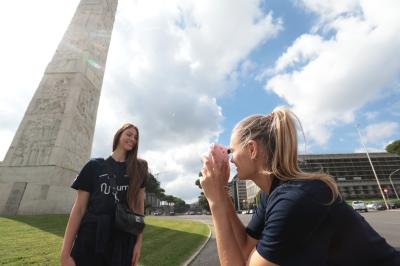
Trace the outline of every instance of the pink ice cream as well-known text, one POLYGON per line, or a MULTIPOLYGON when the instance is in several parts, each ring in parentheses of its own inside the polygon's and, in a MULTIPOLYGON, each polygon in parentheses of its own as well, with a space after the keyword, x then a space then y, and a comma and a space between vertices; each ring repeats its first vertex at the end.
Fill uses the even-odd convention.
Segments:
POLYGON ((228 162, 228 149, 222 145, 220 144, 212 144, 210 148, 210 159, 211 157, 211 151, 214 151, 215 157, 216 162, 228 162))

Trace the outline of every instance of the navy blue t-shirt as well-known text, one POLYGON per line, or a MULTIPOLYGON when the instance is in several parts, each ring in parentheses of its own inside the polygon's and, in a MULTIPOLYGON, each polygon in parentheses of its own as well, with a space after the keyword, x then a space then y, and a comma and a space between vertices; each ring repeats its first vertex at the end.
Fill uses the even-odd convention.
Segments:
MULTIPOLYGON (((115 210, 115 200, 111 190, 109 170, 104 159, 100 158, 98 159, 92 159, 86 163, 74 181, 71 187, 77 190, 82 190, 90 192, 90 196, 87 211, 93 214, 113 214, 115 210)), ((126 162, 117 162, 111 157, 107 160, 109 160, 112 172, 116 175, 117 179, 116 181, 117 187, 117 196, 120 202, 127 204, 127 193, 130 177, 126 174, 127 166, 126 162)), ((145 187, 146 178, 144 179, 141 188, 145 187)))
POLYGON ((364 218, 351 207, 339 198, 332 204, 328 204, 331 199, 331 191, 325 183, 319 180, 292 180, 272 188, 269 196, 262 192, 260 203, 246 229, 248 235, 258 240, 256 247, 259 254, 269 261, 281 265, 396 265, 400 265, 400 253, 393 248, 366 222, 364 218))

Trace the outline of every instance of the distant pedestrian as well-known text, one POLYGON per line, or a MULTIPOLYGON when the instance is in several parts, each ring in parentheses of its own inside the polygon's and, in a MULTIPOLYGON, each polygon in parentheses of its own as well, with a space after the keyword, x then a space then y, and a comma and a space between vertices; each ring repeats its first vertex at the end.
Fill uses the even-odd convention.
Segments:
POLYGON ((133 234, 116 228, 114 223, 116 206, 116 202, 139 214, 144 214, 144 201, 145 183, 148 173, 147 162, 137 158, 139 139, 139 132, 137 127, 131 124, 125 124, 116 132, 113 142, 113 151, 111 156, 105 160, 101 158, 89 160, 83 168, 71 186, 77 190, 77 196, 66 229, 61 255, 61 265, 111 265, 116 266, 137 265, 140 255, 143 238, 141 233, 133 234))
POLYGON ((400 254, 392 247, 351 207, 341 198, 337 185, 332 177, 323 173, 306 173, 301 171, 298 165, 297 150, 298 145, 294 114, 285 108, 279 107, 267 115, 252 115, 239 122, 233 130, 229 150, 232 154, 231 162, 235 165, 239 179, 252 180, 262 190, 260 203, 247 227, 243 226, 236 214, 233 205, 225 188, 229 177, 229 164, 227 156, 221 157, 216 149, 211 149, 211 156, 203 156, 202 176, 200 182, 210 206, 216 235, 218 253, 221 265, 249 265, 253 266, 286 265, 361 265, 400 266, 400 254))

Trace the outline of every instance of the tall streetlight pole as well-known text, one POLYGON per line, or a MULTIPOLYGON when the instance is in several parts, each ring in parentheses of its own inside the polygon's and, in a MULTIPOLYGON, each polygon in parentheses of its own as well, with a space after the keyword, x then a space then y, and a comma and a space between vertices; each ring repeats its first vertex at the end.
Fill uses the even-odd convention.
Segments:
POLYGON ((367 148, 364 144, 359 128, 359 126, 360 125, 356 124, 356 128, 359 136, 360 137, 360 141, 364 148, 370 164, 372 168, 374 175, 380 191, 385 204, 387 209, 389 209, 389 207, 388 205, 382 189, 378 178, 375 170, 368 152, 367 148))
POLYGON ((398 171, 400 171, 400 169, 398 169, 394 171, 389 175, 389 179, 393 189, 398 200, 399 200, 399 197, 396 190, 391 178, 392 175, 398 171))

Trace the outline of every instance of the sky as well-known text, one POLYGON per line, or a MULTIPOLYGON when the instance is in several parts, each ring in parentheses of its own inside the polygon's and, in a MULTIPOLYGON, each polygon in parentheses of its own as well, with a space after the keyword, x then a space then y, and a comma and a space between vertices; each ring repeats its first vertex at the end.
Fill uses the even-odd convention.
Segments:
MULTIPOLYGON (((248 115, 270 113, 275 107, 283 105, 289 108, 300 118, 306 139, 300 137, 299 152, 307 154, 364 152, 361 139, 370 152, 383 151, 387 144, 400 137, 400 39, 400 0, 338 0, 334 1, 314 0, 221 0, 217 1, 209 0, 120 0, 118 6, 107 62, 98 112, 92 153, 91 157, 107 157, 111 152, 113 134, 125 122, 135 123, 140 129, 139 156, 147 160, 152 173, 156 175, 167 194, 178 196, 188 202, 196 201, 200 191, 194 184, 201 166, 200 157, 213 142, 229 145, 230 133, 235 124, 248 115)), ((26 109, 74 13, 79 0, 14 0, 1 2, 0 15, 0 144, 0 161, 4 158, 26 109)))

